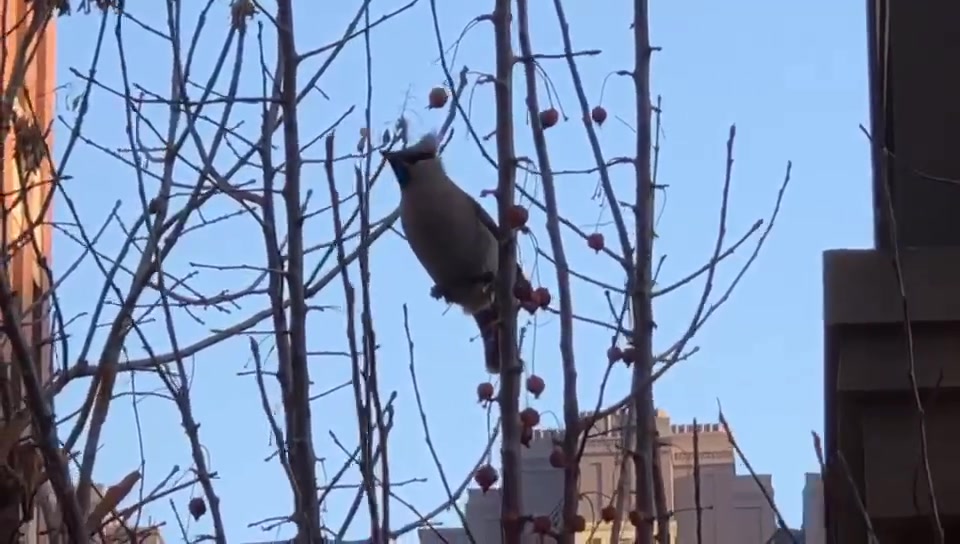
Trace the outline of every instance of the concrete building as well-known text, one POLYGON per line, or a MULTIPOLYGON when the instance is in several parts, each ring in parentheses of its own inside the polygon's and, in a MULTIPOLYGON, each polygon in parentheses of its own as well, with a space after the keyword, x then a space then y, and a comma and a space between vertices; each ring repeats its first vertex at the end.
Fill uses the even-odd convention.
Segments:
MULTIPOLYGON (((751 477, 736 474, 734 453, 718 423, 699 425, 700 475, 703 539, 701 544, 766 544, 776 530, 773 512, 751 477)), ((581 463, 581 503, 578 511, 588 519, 588 530, 580 535, 578 541, 587 544, 610 544, 610 525, 599 520, 599 509, 608 504, 616 486, 619 462, 618 447, 623 427, 619 414, 598 423, 586 447, 581 463)), ((668 507, 675 513, 671 521, 671 538, 675 544, 696 544, 696 516, 694 494, 693 426, 684 424, 671 424, 668 414, 659 410, 657 424, 662 443, 660 458, 668 507)), ((555 431, 538 431, 522 459, 524 474, 523 497, 526 513, 533 515, 550 515, 557 521, 562 493, 562 471, 551 467, 548 460, 555 431)), ((485 493, 470 489, 465 510, 468 525, 476 540, 485 544, 500 542, 500 490, 493 489, 485 493)), ((421 544, 443 542, 432 530, 424 529, 419 532, 421 544)), ((465 541, 457 532, 464 530, 445 528, 444 536, 450 543, 465 541)), ((760 475, 761 484, 773 495, 772 483, 770 475, 760 475)), ((624 531, 620 540, 631 542, 632 538, 624 531)), ((530 534, 530 543, 540 542, 530 534)))
POLYGON ((805 485, 803 491, 803 516, 802 529, 804 537, 804 544, 826 544, 826 536, 823 485, 820 473, 806 473, 805 478, 805 485))
POLYGON ((823 253, 824 339, 824 428, 826 536, 827 544, 864 544, 875 539, 868 535, 867 517, 881 543, 960 542, 960 444, 956 430, 960 421, 960 334, 960 186, 960 82, 955 66, 960 50, 956 21, 960 19, 960 4, 952 0, 906 1, 866 1, 870 112, 870 139, 863 145, 871 145, 874 243, 871 249, 834 249, 823 253), (932 496, 935 500, 940 524, 934 523, 932 496))

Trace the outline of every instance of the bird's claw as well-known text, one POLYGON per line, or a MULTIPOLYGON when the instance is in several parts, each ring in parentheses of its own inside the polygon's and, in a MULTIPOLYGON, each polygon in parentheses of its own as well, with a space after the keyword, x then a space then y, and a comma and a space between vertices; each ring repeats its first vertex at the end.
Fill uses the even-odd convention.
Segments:
MULTIPOLYGON (((485 290, 493 288, 493 283, 497 276, 492 272, 488 271, 466 279, 464 283, 465 286, 471 286, 478 285, 482 286, 485 290)), ((449 300, 449 291, 439 285, 435 285, 431 288, 430 293, 431 297, 438 300, 442 299, 449 300)))
POLYGON ((484 285, 488 284, 493 283, 496 278, 496 276, 493 272, 487 271, 478 275, 471 279, 471 283, 483 284, 484 285))
POLYGON ((446 291, 442 289, 439 285, 435 285, 431 288, 430 293, 431 297, 438 300, 442 298, 445 299, 447 298, 446 291))

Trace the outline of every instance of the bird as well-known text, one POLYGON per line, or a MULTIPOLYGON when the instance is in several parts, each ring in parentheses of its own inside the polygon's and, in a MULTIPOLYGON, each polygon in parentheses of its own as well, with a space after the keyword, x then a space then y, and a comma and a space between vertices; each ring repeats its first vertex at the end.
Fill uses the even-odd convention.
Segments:
MULTIPOLYGON (((435 298, 457 305, 474 318, 483 340, 485 365, 488 372, 498 374, 500 370, 498 331, 499 313, 495 295, 495 279, 498 271, 499 251, 499 228, 496 222, 481 205, 450 178, 439 156, 439 137, 429 132, 413 145, 397 151, 382 151, 384 158, 393 171, 400 189, 400 223, 407 241, 415 256, 435 284, 430 293, 435 298)), ((529 283, 518 263, 516 271, 516 284, 529 283)))

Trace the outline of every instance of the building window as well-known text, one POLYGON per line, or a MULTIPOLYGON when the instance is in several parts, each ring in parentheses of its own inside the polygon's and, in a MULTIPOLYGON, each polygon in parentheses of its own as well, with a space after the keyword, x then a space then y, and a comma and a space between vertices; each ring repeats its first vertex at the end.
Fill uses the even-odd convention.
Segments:
POLYGON ((606 503, 604 492, 603 478, 602 463, 593 463, 595 482, 595 490, 598 496, 593 500, 601 504, 606 503))

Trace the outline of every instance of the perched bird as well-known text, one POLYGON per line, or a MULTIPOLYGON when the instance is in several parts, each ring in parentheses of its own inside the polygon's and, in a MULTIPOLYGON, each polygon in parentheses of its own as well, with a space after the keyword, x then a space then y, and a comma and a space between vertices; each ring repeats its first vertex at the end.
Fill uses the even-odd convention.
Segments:
MULTIPOLYGON (((492 373, 499 373, 498 313, 494 284, 498 268, 499 249, 497 224, 478 202, 449 178, 438 155, 439 141, 433 133, 425 135, 418 143, 401 150, 382 153, 394 172, 401 190, 400 222, 411 249, 435 284, 431 295, 457 305, 474 317, 484 342, 486 369, 492 373)), ((527 281, 518 265, 516 275, 518 283, 527 281)))

